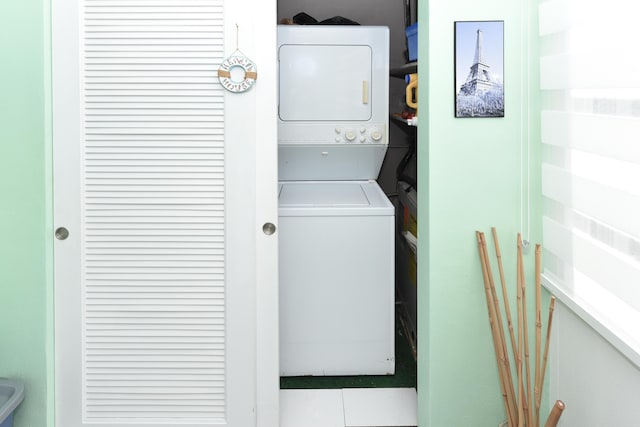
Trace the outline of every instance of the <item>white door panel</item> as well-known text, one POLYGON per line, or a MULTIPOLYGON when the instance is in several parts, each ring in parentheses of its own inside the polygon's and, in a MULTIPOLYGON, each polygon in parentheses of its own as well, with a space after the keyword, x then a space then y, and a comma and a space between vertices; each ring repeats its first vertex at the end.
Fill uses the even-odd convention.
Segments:
POLYGON ((264 236, 261 223, 276 220, 276 98, 270 89, 275 84, 275 26, 254 21, 246 13, 246 7, 255 7, 261 20, 275 22, 274 2, 209 0, 124 2, 117 0, 53 0, 54 144, 54 222, 69 231, 69 238, 55 242, 56 424, 64 427, 153 425, 182 426, 218 425, 240 427, 255 425, 261 404, 277 417, 277 347, 277 317, 256 299, 258 287, 267 298, 277 290, 277 263, 263 253, 277 253, 276 236, 264 236), (219 63, 236 49, 237 40, 265 74, 250 92, 233 95, 223 90, 215 76, 219 63), (256 328, 259 323, 263 334, 272 336, 259 345, 256 328), (257 167, 256 150, 271 163, 257 167), (262 129, 260 147, 256 143, 258 126, 262 129))
POLYGON ((279 49, 280 73, 280 96, 288 101, 280 104, 280 118, 284 121, 331 120, 342 121, 367 120, 371 118, 371 105, 369 101, 372 67, 372 54, 370 46, 334 46, 284 45, 279 49))

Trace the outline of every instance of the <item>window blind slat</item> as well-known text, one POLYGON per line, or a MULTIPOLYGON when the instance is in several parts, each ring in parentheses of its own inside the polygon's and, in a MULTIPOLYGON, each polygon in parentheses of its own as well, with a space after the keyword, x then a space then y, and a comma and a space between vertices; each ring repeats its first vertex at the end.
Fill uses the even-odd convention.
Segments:
MULTIPOLYGON (((542 2, 538 7, 539 17, 539 35, 544 36, 569 30, 569 29, 581 26, 587 26, 591 24, 595 24, 599 21, 614 19, 616 23, 632 24, 637 21, 637 6, 635 1, 631 0, 607 0, 607 2, 599 2, 580 0, 551 0, 542 2)), ((592 29, 598 32, 602 32, 602 26, 593 26, 592 29)))
MULTIPOLYGON (((545 56, 540 59, 540 81, 542 90, 583 89, 618 88, 640 87, 640 63, 639 58, 616 46, 612 46, 608 49, 599 51, 593 50, 577 53, 576 52, 545 56)), ((616 43, 617 39, 611 42, 616 43)))
POLYGON ((565 111, 549 110, 541 113, 541 138, 543 143, 563 148, 573 148, 616 159, 640 163, 640 145, 637 140, 640 133, 640 118, 619 117, 607 115, 576 113, 565 111))
POLYGON ((628 212, 633 212, 636 206, 640 206, 640 197, 630 194, 590 180, 574 176, 562 168, 543 164, 542 169, 542 188, 543 196, 547 197, 607 224, 619 230, 623 231, 640 240, 640 222, 636 217, 630 216, 628 212), (616 209, 610 208, 616 205, 616 209))
POLYGON ((562 31, 571 26, 571 15, 568 14, 568 10, 564 6, 564 4, 558 1, 548 1, 539 5, 538 11, 539 13, 539 35, 544 36, 562 31))
MULTIPOLYGON (((640 311, 640 286, 629 286, 629 283, 640 284, 640 265, 636 262, 622 259, 605 246, 590 238, 583 233, 569 228, 549 218, 543 218, 543 239, 546 249, 599 284, 605 283, 610 291, 635 309, 640 311)), ((580 285, 575 283, 571 284, 565 283, 565 286, 574 288, 580 285)))

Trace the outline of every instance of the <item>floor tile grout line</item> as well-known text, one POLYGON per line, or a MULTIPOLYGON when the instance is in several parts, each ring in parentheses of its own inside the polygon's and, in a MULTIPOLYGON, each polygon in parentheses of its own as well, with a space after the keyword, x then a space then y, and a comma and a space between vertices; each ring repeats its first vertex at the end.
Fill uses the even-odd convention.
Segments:
POLYGON ((340 391, 342 402, 343 417, 343 421, 344 427, 348 426, 347 425, 346 414, 347 414, 346 405, 344 397, 344 389, 340 389, 340 391))

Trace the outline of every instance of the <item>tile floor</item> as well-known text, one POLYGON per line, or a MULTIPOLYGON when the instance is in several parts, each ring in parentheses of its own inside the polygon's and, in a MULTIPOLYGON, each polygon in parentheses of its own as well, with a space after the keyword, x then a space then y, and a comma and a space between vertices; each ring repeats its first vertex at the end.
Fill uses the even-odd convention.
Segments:
POLYGON ((343 389, 292 389, 280 391, 280 404, 281 418, 280 427, 410 427, 417 426, 417 396, 415 388, 347 388, 343 389))

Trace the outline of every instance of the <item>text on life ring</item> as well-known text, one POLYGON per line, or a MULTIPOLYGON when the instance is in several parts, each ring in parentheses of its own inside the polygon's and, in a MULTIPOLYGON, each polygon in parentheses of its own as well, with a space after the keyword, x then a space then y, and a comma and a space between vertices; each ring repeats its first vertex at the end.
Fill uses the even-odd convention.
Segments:
POLYGON ((218 77, 221 84, 227 91, 238 93, 248 91, 253 85, 257 78, 257 70, 255 65, 249 58, 242 56, 232 56, 223 60, 218 70, 218 77))

